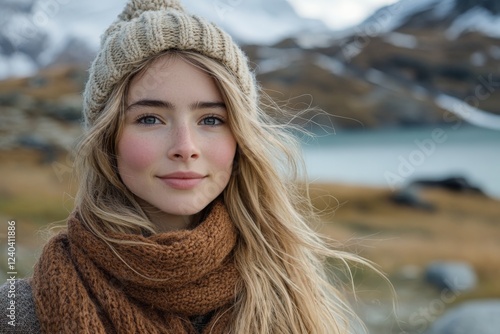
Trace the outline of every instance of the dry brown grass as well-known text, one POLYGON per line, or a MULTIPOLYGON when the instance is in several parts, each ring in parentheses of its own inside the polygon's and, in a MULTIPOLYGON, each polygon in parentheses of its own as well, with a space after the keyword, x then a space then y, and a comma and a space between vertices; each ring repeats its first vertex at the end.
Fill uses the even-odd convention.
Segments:
MULTIPOLYGON (((0 215, 21 220, 25 223, 36 224, 45 224, 52 221, 63 219, 72 208, 72 197, 75 189, 72 185, 71 174, 59 175, 52 164, 39 164, 42 156, 37 152, 25 150, 6 151, 0 151, 0 173, 5 176, 0 186, 0 215)), ((58 163, 67 163, 62 161, 58 163)))
POLYGON ((474 194, 459 194, 437 189, 427 190, 421 194, 423 198, 436 206, 433 212, 398 205, 389 200, 392 191, 385 189, 326 184, 316 184, 311 187, 311 196, 314 204, 322 212, 325 223, 318 227, 325 234, 345 243, 348 247, 380 265, 390 275, 395 274, 405 266, 413 265, 422 269, 430 262, 436 260, 456 260, 469 262, 476 270, 481 282, 480 287, 474 294, 500 297, 500 286, 497 282, 500 272, 500 201, 474 194))
MULTIPOLYGON (((46 240, 46 228, 51 224, 65 219, 72 208, 72 197, 74 193, 69 174, 62 178, 58 178, 51 164, 40 165, 41 155, 36 152, 25 150, 13 150, 8 152, 0 151, 0 172, 2 179, 0 186, 0 221, 16 220, 16 238, 17 254, 16 269, 21 277, 29 274, 38 254, 46 240)), ((3 227, 0 231, 0 240, 6 240, 7 229, 3 227)), ((2 263, 0 268, 5 269, 2 263)))
MULTIPOLYGON (((16 220, 16 269, 20 278, 29 274, 46 239, 45 228, 51 224, 65 219, 72 208, 72 195, 74 194, 70 175, 66 174, 63 178, 58 177, 51 164, 40 165, 42 159, 41 154, 34 151, 17 149, 9 151, 0 151, 0 173, 2 177, 0 185, 0 221, 5 222, 11 220, 16 220)), ((7 229, 5 223, 0 231, 0 239, 3 243, 6 238, 7 229)), ((7 272, 4 261, 0 266, 1 271, 0 276, 7 272)), ((0 249, 0 255, 6 259, 5 249, 0 249)))
POLYGON ((0 94, 5 94, 14 93, 23 96, 27 96, 44 100, 53 100, 67 94, 77 94, 82 91, 86 75, 86 71, 82 68, 70 65, 60 65, 41 70, 35 77, 15 78, 11 78, 0 81, 0 94))

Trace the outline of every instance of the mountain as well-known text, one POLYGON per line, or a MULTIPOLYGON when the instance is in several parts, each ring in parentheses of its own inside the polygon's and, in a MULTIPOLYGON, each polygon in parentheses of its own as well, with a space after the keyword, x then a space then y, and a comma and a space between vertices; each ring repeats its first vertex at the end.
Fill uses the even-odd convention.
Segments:
MULTIPOLYGON (((121 11, 125 4, 126 0, 111 0, 107 1, 93 0, 84 1, 0 0, 2 11, 0 18, 0 79, 12 76, 24 76, 33 74, 39 69, 62 61, 87 64, 93 57, 98 47, 100 36, 121 11)), ((286 0, 267 0, 237 1, 216 0, 212 1, 184 0, 183 4, 190 13, 197 14, 210 20, 223 27, 241 44, 255 43, 262 44, 270 44, 301 31, 320 32, 328 31, 326 25, 320 21, 300 17, 286 0)))
POLYGON ((432 27, 438 29, 445 30, 448 38, 457 38, 460 34, 470 31, 475 31, 491 37, 500 37, 500 2, 493 0, 421 0, 417 1, 403 0, 392 5, 381 8, 363 23, 358 29, 365 29, 376 28, 378 33, 385 33, 396 30, 416 28, 432 27))
POLYGON ((365 36, 358 34, 344 46, 361 37, 369 37, 368 42, 362 45, 360 53, 348 60, 351 65, 366 70, 374 70, 384 74, 385 83, 404 87, 411 92, 412 100, 426 100, 444 113, 440 120, 444 120, 449 112, 460 115, 469 122, 481 126, 500 128, 500 119, 491 114, 500 115, 500 74, 498 70, 500 63, 500 4, 494 0, 446 0, 442 1, 430 0, 423 0, 418 2, 406 1, 381 9, 361 25, 358 31, 365 32, 365 36), (366 34, 368 26, 382 22, 384 17, 391 28, 372 36, 366 34))
POLYGON ((500 99, 500 50, 499 5, 498 1, 441 0, 428 0, 410 1, 404 0, 390 6, 382 8, 360 25, 341 32, 334 33, 319 46, 306 47, 308 40, 317 39, 316 35, 294 37, 269 47, 255 45, 247 47, 247 52, 256 60, 258 73, 263 86, 269 88, 271 95, 282 100, 299 96, 292 101, 297 107, 320 106, 328 115, 319 115, 312 123, 333 125, 337 129, 360 129, 366 127, 391 127, 427 125, 452 125, 463 124, 462 120, 480 126, 500 129, 500 99), (286 92, 286 94, 277 94, 273 92, 286 92))

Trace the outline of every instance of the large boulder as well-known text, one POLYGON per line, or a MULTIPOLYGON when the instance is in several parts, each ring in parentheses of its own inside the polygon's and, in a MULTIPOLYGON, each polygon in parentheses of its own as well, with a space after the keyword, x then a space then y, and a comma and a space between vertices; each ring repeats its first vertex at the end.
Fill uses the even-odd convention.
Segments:
POLYGON ((491 300, 468 302, 450 310, 446 313, 434 323, 426 334, 496 334, 500 333, 500 299, 491 300))
POLYGON ((468 291, 474 289, 477 283, 477 277, 474 269, 468 263, 460 262, 452 262, 436 261, 428 265, 425 274, 426 281, 441 289, 447 289, 456 292, 468 291))

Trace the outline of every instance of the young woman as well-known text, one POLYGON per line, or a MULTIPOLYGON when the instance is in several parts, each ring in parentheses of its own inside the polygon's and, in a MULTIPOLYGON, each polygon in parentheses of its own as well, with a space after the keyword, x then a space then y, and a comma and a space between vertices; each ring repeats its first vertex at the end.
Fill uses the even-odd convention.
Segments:
MULTIPOLYGON (((292 137, 259 109, 258 88, 243 53, 227 34, 214 25, 184 12, 180 4, 173 0, 156 1, 132 0, 102 38, 101 49, 91 68, 84 96, 85 135, 79 147, 76 164, 80 185, 66 231, 53 237, 44 248, 31 279, 17 282, 17 331, 32 333, 342 333, 350 333, 353 315, 323 264, 326 258, 361 261, 356 256, 331 249, 309 226, 315 216, 305 190, 301 188, 299 151, 292 137)), ((0 325, 1 333, 11 329, 3 319, 0 325)), ((2 310, 5 302, 5 285, 2 289, 2 310)))

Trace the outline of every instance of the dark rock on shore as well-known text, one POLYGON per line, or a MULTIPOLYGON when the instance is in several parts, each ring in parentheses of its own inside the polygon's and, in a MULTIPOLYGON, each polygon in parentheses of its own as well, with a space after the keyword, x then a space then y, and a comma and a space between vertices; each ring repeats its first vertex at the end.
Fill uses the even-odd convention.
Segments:
POLYGON ((433 211, 436 209, 434 204, 422 198, 421 190, 428 188, 435 188, 457 193, 478 194, 476 195, 486 196, 483 190, 469 182, 465 177, 459 176, 451 176, 440 179, 418 179, 411 182, 407 185, 390 196, 391 201, 397 204, 428 211, 433 211))
POLYGON ((414 186, 429 187, 440 188, 451 191, 456 192, 461 192, 474 193, 484 195, 484 193, 479 187, 475 186, 468 181, 465 177, 459 176, 451 176, 451 177, 440 179, 426 179, 416 180, 411 183, 410 186, 414 186))
POLYGON ((421 209, 427 211, 435 211, 435 206, 431 203, 421 198, 419 189, 416 187, 405 187, 389 197, 391 201, 397 204, 407 206, 418 209, 421 209))

